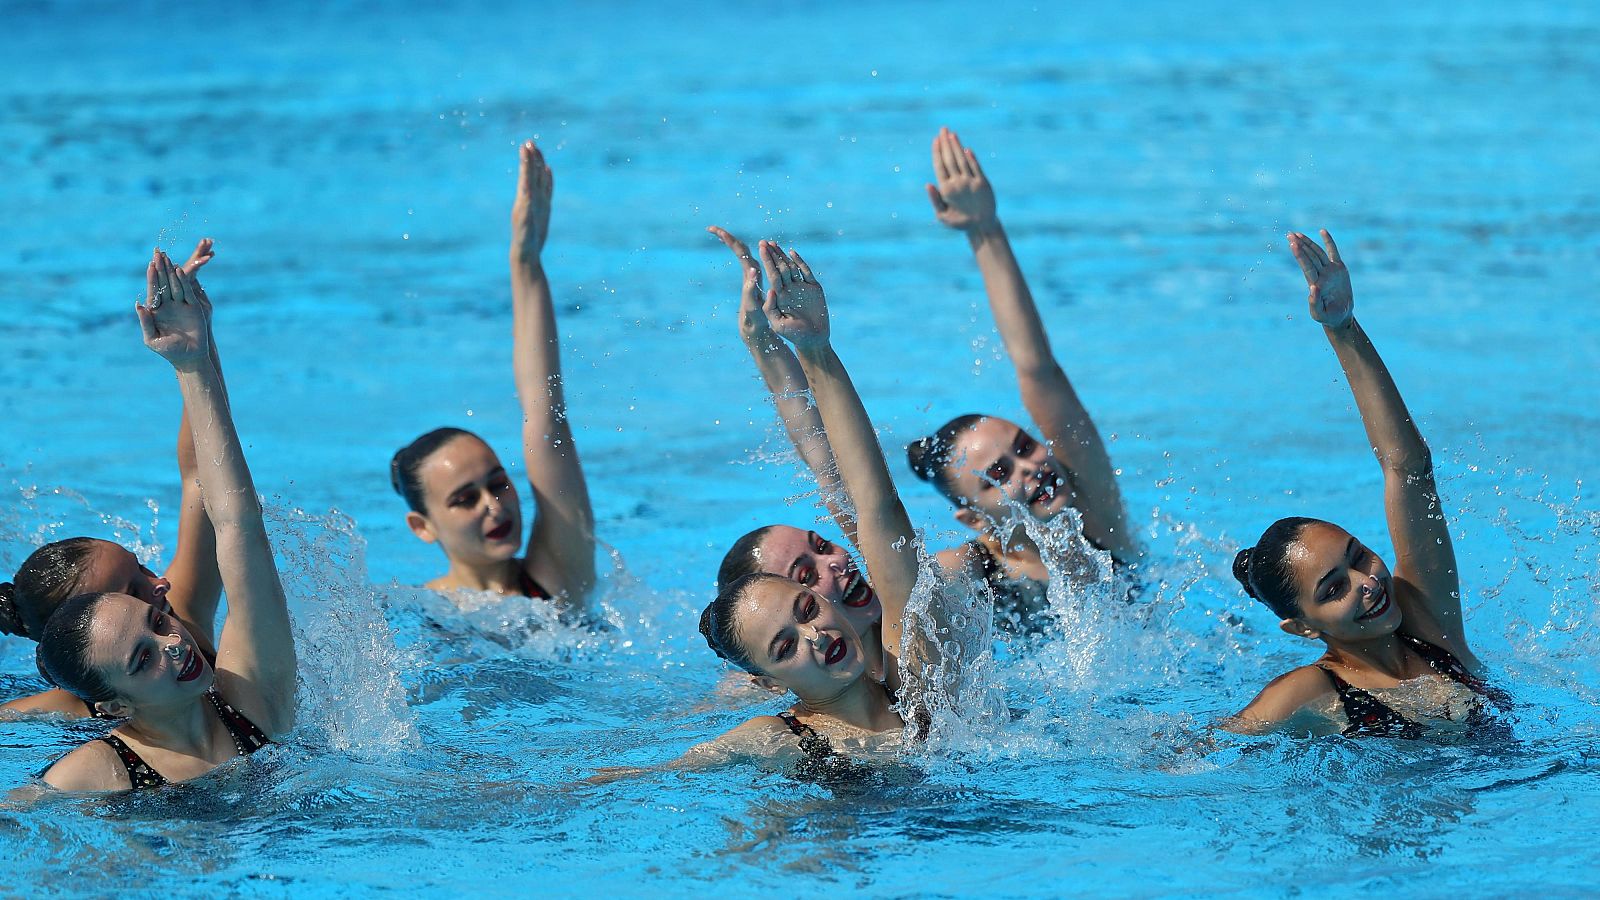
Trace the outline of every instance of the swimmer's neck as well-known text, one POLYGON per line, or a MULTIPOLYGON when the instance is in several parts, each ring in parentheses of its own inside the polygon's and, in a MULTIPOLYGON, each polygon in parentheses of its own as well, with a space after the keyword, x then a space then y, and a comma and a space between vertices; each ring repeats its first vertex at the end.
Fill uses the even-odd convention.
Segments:
POLYGON ((121 730, 131 733, 146 745, 205 758, 212 758, 214 735, 211 721, 215 717, 208 708, 210 704, 202 696, 175 704, 139 709, 121 726, 121 730))
POLYGON ((802 698, 796 706, 796 711, 802 714, 824 716, 838 721, 848 726, 868 732, 878 732, 898 729, 903 726, 903 720, 893 709, 883 686, 865 674, 839 693, 827 698, 802 698))
POLYGON ((508 560, 476 566, 452 560, 450 569, 442 576, 427 583, 425 587, 438 591, 462 590, 487 591, 509 596, 522 594, 523 563, 519 557, 508 560))
POLYGON ((1397 630, 1387 635, 1367 641, 1349 642, 1327 640, 1328 648, 1324 658, 1347 669, 1376 672, 1397 681, 1405 680, 1407 676, 1407 649, 1397 630))

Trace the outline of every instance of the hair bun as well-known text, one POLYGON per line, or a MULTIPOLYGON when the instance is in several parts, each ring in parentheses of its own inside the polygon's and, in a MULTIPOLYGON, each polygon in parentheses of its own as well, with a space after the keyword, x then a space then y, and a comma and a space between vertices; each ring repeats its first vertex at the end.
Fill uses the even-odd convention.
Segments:
POLYGON ((934 452, 937 441, 934 436, 925 436, 908 445, 907 450, 908 463, 912 471, 920 480, 931 481, 936 473, 936 453, 934 452))
POLYGON ((16 588, 14 584, 9 582, 0 583, 0 633, 28 637, 28 632, 15 602, 16 588))
POLYGON ((402 478, 402 457, 405 452, 404 448, 392 457, 390 467, 390 473, 391 485, 395 493, 403 497, 405 496, 405 490, 402 478))
POLYGON ((1256 592, 1251 585, 1250 571, 1253 548, 1246 548, 1239 551, 1233 562, 1232 571, 1233 575, 1243 588, 1247 595, 1253 598, 1257 598, 1256 592))
POLYGON ((698 629, 710 649, 721 659, 729 659, 720 646, 714 635, 715 625, 714 620, 714 603, 708 605, 703 611, 699 621, 698 629))

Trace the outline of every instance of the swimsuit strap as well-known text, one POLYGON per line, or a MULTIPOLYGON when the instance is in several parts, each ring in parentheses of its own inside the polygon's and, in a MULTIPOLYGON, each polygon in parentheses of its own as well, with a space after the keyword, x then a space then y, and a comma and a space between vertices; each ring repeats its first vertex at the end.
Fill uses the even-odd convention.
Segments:
POLYGON ((267 736, 250 720, 226 701, 214 690, 207 690, 206 695, 233 739, 238 755, 244 756, 271 742, 267 736))
POLYGON ((1413 739, 1420 737, 1423 731, 1422 727, 1394 710, 1366 691, 1351 685, 1326 666, 1317 665, 1330 680, 1340 700, 1349 724, 1343 731, 1343 735, 1370 734, 1392 736, 1413 739))
POLYGON ((1504 696, 1504 692, 1490 687, 1485 680, 1471 673, 1459 659, 1448 650, 1408 633, 1398 632, 1398 637, 1414 650, 1425 660, 1434 671, 1451 679, 1467 687, 1476 693, 1499 702, 1499 698, 1504 696))
POLYGON ((127 744, 114 734, 109 734, 100 739, 111 747, 117 754, 125 767, 132 788, 137 789, 161 787, 169 782, 151 767, 127 744))
POLYGON ((784 712, 777 715, 798 739, 801 750, 809 756, 823 758, 834 756, 835 752, 827 738, 819 733, 812 726, 800 722, 792 713, 784 712))

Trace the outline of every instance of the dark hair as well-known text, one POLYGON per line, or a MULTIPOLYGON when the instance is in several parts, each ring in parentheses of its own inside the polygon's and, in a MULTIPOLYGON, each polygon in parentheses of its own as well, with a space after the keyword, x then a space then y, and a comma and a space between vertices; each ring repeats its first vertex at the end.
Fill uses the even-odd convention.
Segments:
POLYGON ((1274 522, 1261 536, 1254 547, 1243 549, 1236 555, 1233 565, 1233 574, 1248 595, 1262 602, 1282 619, 1293 618, 1300 613, 1293 573, 1288 554, 1289 546, 1298 541, 1303 530, 1310 525, 1330 523, 1315 518, 1289 517, 1274 522))
POLYGON ((957 417, 947 422, 931 435, 919 439, 907 446, 907 455, 910 468, 919 479, 932 483, 945 497, 958 505, 965 505, 964 500, 955 490, 955 480, 951 465, 951 452, 958 435, 989 417, 982 414, 968 413, 957 417))
POLYGON ((762 671, 739 646, 736 632, 735 609, 754 587, 772 580, 788 581, 786 577, 769 573, 756 572, 742 576, 723 589, 705 609, 700 618, 699 629, 711 650, 719 657, 754 675, 763 675, 762 671))
POLYGON ((76 587, 97 540, 87 537, 74 537, 50 543, 35 550, 24 562, 15 575, 15 583, 0 584, 0 633, 19 635, 36 639, 56 609, 76 592, 76 587))
POLYGON ((420 436, 394 454, 390 468, 391 484, 396 493, 403 497, 412 511, 426 513, 422 485, 418 474, 423 462, 445 444, 458 437, 478 437, 472 432, 452 427, 441 427, 420 436))
POLYGON ((36 656, 39 672, 51 683, 77 696, 90 704, 111 699, 116 694, 101 674, 92 667, 88 659, 88 647, 91 639, 94 616, 100 602, 113 594, 102 592, 74 595, 58 608, 41 630, 36 656))
POLYGON ((758 573, 760 569, 759 545, 777 525, 767 525, 756 529, 739 538, 730 548, 719 567, 717 577, 717 589, 720 593, 744 576, 758 573))

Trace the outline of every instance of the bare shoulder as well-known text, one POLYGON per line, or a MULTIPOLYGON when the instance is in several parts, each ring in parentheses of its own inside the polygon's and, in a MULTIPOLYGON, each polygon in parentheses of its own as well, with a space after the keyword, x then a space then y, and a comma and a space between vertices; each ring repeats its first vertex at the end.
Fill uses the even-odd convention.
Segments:
POLYGON ((64 690, 52 689, 41 693, 16 699, 0 705, 0 718, 13 718, 30 715, 53 714, 73 718, 87 718, 88 709, 84 701, 64 690))
POLYGON ((1234 718, 1243 723, 1268 726, 1288 720, 1309 704, 1336 691, 1324 670, 1314 665, 1306 665, 1293 670, 1273 680, 1234 718))
POLYGON ((768 757, 781 753, 784 742, 778 736, 788 734, 789 728, 779 716, 756 716, 711 740, 692 747, 667 767, 682 770, 706 769, 742 759, 754 757, 768 757))
POLYGON ((126 768, 114 750, 100 739, 87 743, 70 752, 47 770, 42 779, 57 790, 84 792, 129 790, 132 786, 126 768))
POLYGON ((784 719, 776 715, 762 715, 748 720, 723 735, 722 739, 741 740, 763 740, 775 734, 787 734, 790 730, 784 719))

